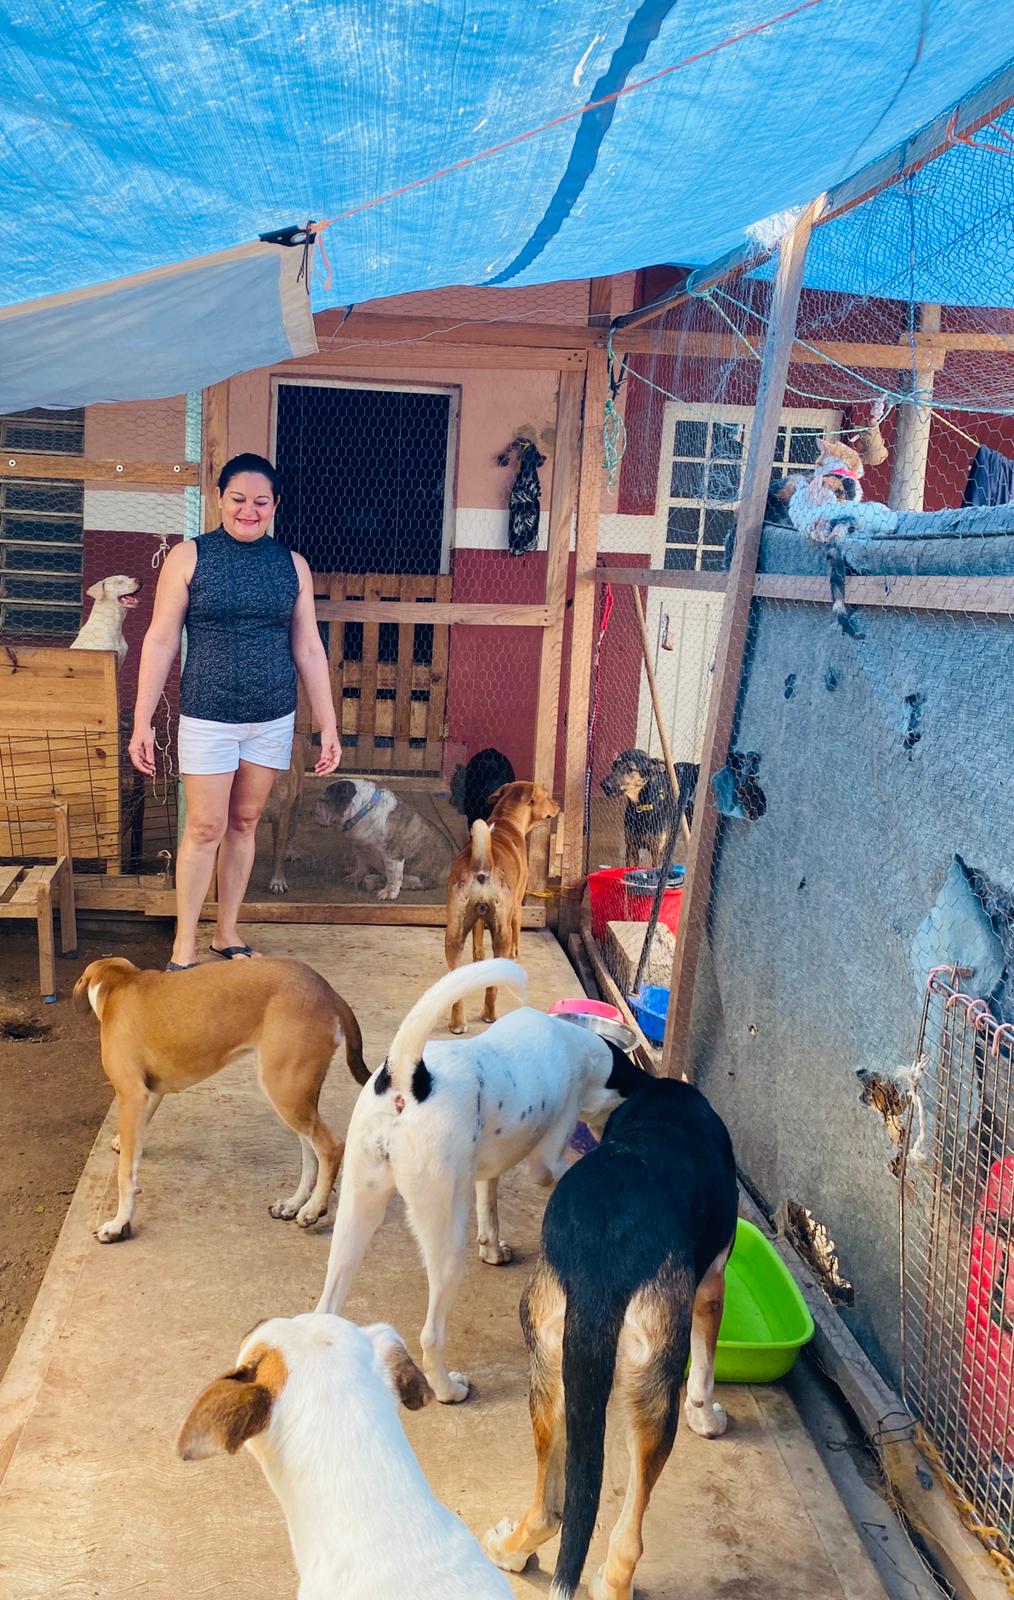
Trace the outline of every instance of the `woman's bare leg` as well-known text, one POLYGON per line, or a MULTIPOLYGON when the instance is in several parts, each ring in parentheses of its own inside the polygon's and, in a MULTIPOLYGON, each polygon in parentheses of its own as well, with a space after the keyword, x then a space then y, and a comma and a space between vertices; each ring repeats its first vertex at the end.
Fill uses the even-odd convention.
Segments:
POLYGON ((185 965, 196 962, 196 930, 213 871, 216 853, 228 823, 230 794, 236 774, 229 772, 220 774, 183 776, 186 811, 185 827, 176 862, 176 931, 171 960, 176 964, 185 965))
POLYGON ((223 949, 244 943, 237 926, 238 914, 244 899, 254 861, 257 824, 269 797, 277 774, 276 770, 241 760, 233 782, 229 803, 227 825, 218 853, 218 918, 212 939, 213 946, 223 949))

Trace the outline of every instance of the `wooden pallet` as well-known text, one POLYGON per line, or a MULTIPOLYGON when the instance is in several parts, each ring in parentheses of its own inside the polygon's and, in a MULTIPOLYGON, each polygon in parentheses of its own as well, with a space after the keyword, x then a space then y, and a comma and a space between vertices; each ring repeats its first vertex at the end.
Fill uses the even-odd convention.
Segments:
MULTIPOLYGON (((333 696, 345 748, 342 771, 439 773, 442 765, 450 634, 450 624, 398 623, 397 650, 395 661, 380 661, 381 621, 363 621, 361 659, 350 659, 345 643, 349 620, 329 621, 328 657, 333 696), (416 629, 432 627, 432 648, 424 650, 416 629)), ((315 574, 314 595, 323 600, 354 603, 411 601, 426 604, 451 600, 451 576, 404 574, 315 574)), ((312 726, 309 704, 300 685, 297 727, 308 732, 312 726)))

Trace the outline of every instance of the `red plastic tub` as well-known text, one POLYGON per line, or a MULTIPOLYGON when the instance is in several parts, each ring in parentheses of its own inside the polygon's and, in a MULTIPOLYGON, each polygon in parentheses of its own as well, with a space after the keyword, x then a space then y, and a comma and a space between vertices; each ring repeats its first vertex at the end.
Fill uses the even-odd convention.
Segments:
MULTIPOLYGON (((626 878, 637 869, 615 868, 603 868, 589 874, 588 879, 593 936, 601 943, 605 940, 607 923, 611 921, 649 921, 653 902, 653 892, 628 892, 626 878)), ((682 903, 683 887, 668 887, 663 896, 658 920, 665 924, 675 936, 678 930, 682 903)))

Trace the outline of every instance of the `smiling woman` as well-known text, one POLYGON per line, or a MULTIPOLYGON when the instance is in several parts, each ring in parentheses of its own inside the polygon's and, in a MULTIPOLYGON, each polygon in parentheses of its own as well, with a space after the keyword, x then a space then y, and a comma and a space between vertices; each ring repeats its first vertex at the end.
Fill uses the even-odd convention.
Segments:
POLYGON ((186 823, 176 867, 177 926, 169 971, 195 965, 197 922, 218 857, 218 916, 210 950, 227 960, 255 955, 238 935, 237 920, 253 864, 256 828, 278 771, 287 771, 291 757, 298 676, 304 683, 322 738, 317 774, 333 773, 342 758, 326 658, 317 628, 310 571, 305 559, 268 536, 279 501, 274 466, 259 455, 241 454, 225 464, 217 484, 222 526, 172 550, 163 565, 151 624, 142 647, 130 756, 137 770, 154 775, 153 711, 187 627, 187 656, 181 680, 179 762, 186 802, 186 823))

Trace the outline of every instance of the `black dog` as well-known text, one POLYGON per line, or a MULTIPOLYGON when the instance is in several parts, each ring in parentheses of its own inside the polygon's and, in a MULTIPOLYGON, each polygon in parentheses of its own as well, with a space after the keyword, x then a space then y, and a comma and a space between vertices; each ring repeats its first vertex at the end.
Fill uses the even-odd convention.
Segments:
POLYGON ((464 767, 460 765, 455 769, 451 785, 451 804, 465 815, 469 832, 476 819, 488 820, 490 796, 502 785, 516 781, 515 771, 508 759, 495 748, 489 747, 475 754, 464 767))
POLYGON ((623 796, 627 799, 624 817, 625 863, 629 868, 638 866, 641 847, 648 851, 652 868, 660 867, 671 828, 679 826, 681 815, 685 812, 688 824, 692 824, 694 799, 699 773, 698 764, 679 762, 675 763, 680 795, 678 803, 674 798, 665 762, 633 747, 617 755, 608 774, 601 781, 602 791, 610 797, 623 796))
POLYGON ((596 1520, 603 1474, 607 1400, 615 1383, 624 1396, 631 1478, 600 1577, 604 1593, 629 1594, 641 1546, 641 1524, 652 1488, 673 1449, 687 1357, 693 1355, 684 1415, 694 1432, 712 1439, 725 1431, 727 1416, 714 1399, 714 1358, 724 1302, 724 1267, 736 1235, 737 1191, 733 1152, 726 1128, 700 1092, 685 1083, 638 1074, 640 1081, 609 1119, 600 1145, 564 1173, 548 1203, 543 1222, 540 1258, 521 1304, 521 1321, 529 1351, 530 1405, 538 1468, 535 1501, 517 1526, 505 1519, 487 1536, 486 1549, 496 1563, 514 1572, 563 1525, 552 1593, 568 1600, 577 1590, 596 1520))

